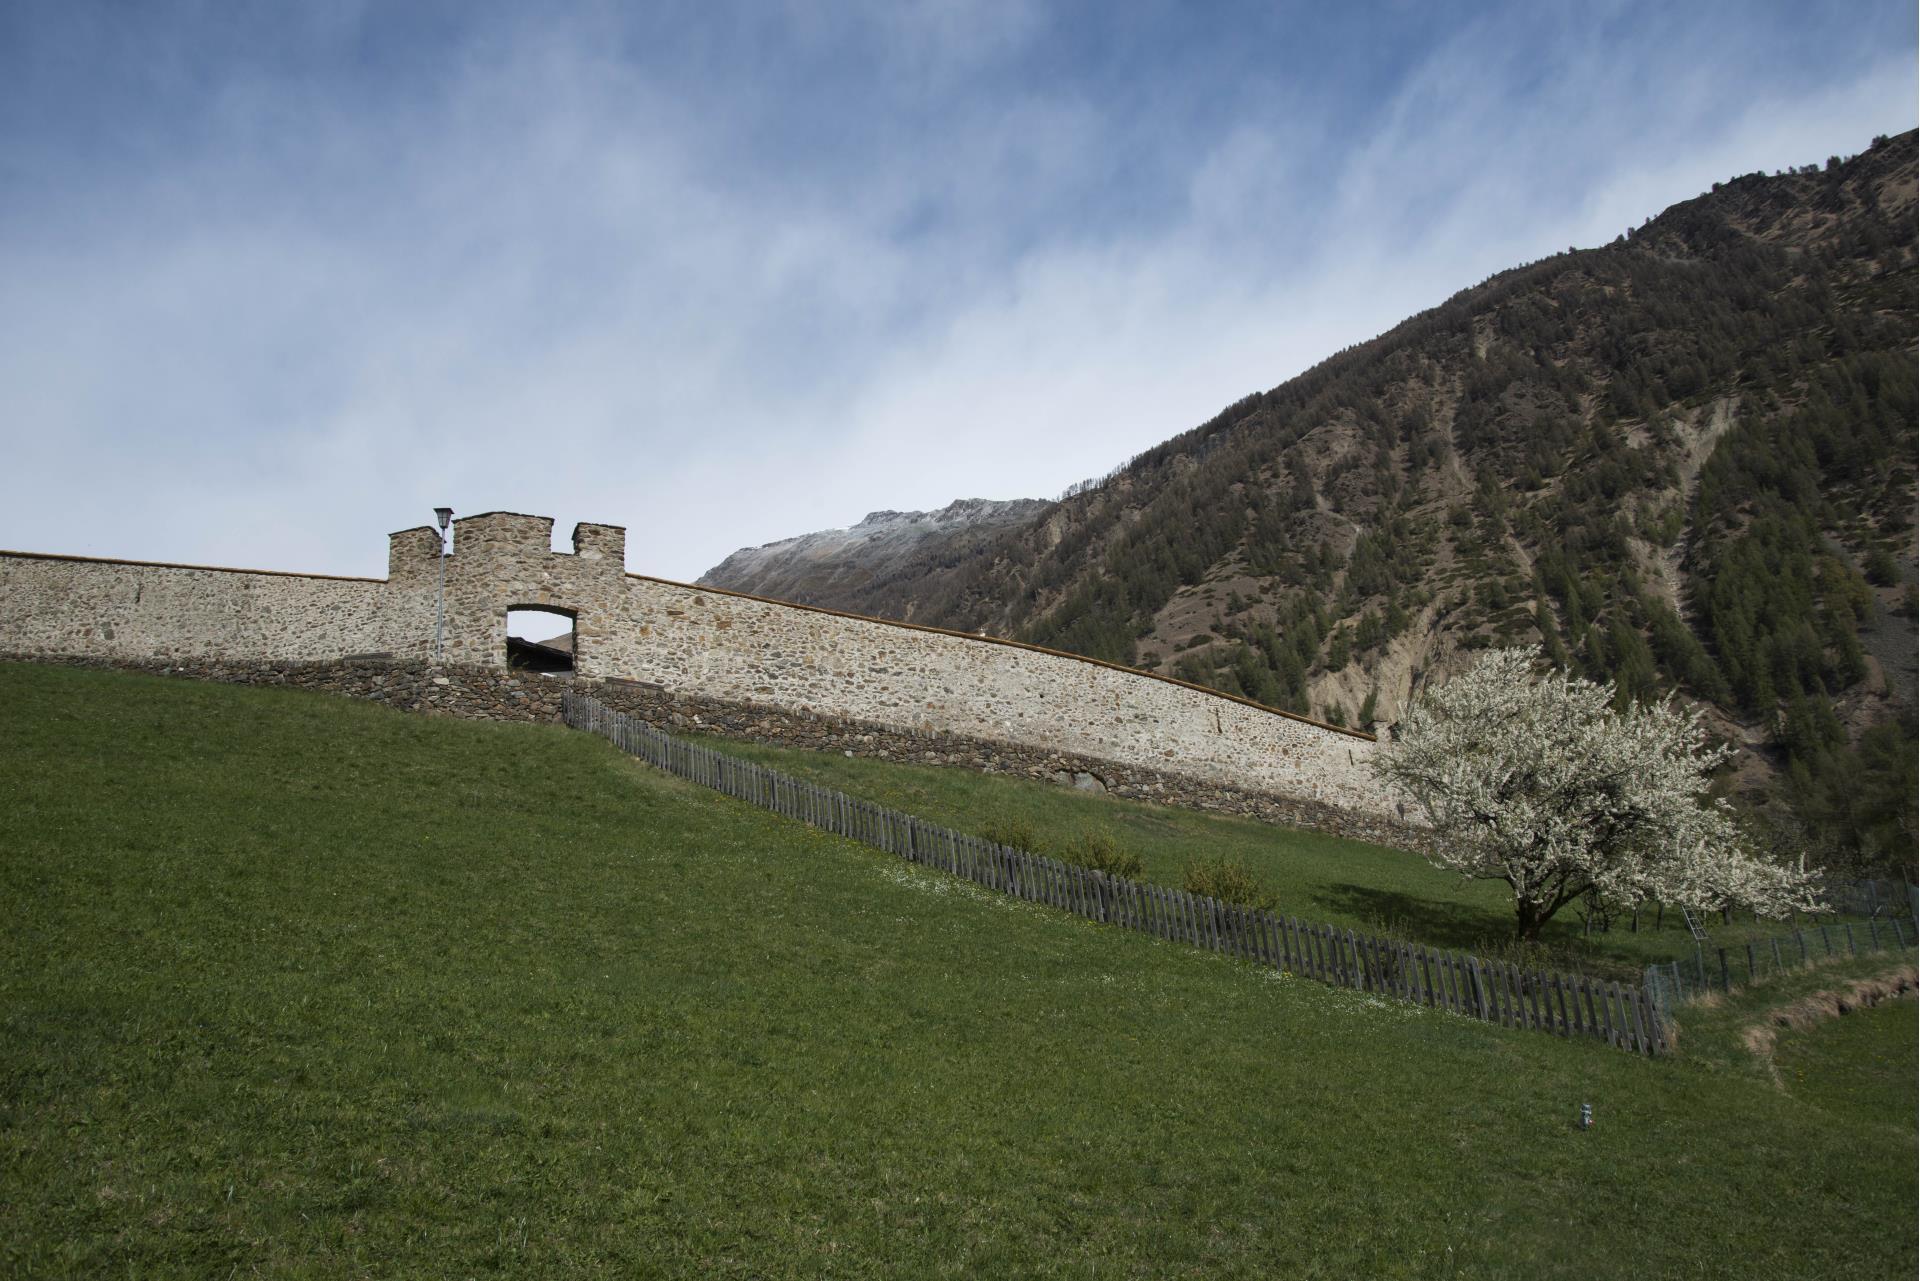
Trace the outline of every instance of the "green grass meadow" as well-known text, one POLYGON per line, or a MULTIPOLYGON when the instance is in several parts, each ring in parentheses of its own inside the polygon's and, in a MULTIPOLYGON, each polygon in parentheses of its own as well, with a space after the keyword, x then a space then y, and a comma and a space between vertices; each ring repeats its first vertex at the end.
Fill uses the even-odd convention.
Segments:
MULTIPOLYGON (((963 769, 712 740, 714 747, 978 836, 997 823, 1030 828, 1044 848, 1063 849, 1085 832, 1103 831, 1143 860, 1146 880, 1179 887, 1188 862, 1221 854, 1245 864, 1276 893, 1278 913, 1493 958, 1582 972, 1639 984, 1649 963, 1694 959, 1694 945, 1678 911, 1642 911, 1636 929, 1621 915, 1609 930, 1586 933, 1578 908, 1570 905, 1549 922, 1538 945, 1517 946, 1512 893, 1503 883, 1465 880, 1407 851, 1256 821, 1132 801, 1017 778, 987 776, 963 769)), ((1712 916, 1705 922, 1712 944, 1737 952, 1744 940, 1782 934, 1791 926, 1739 916, 1730 926, 1712 916)))
MULTIPOLYGON (((1781 1059, 1807 1068, 1782 1090, 1732 1049, 1740 997, 1681 1030, 1681 1053, 1657 1061, 1341 991, 1002 898, 649 771, 598 739, 556 728, 415 717, 318 695, 0 664, 0 1276, 440 1276, 779 1277, 1911 1277, 1916 1268, 1912 1001, 1781 1041, 1781 1059)), ((1157 872, 1176 867, 1198 817, 1016 786, 1005 805, 1077 807, 1131 835, 1165 823, 1168 841, 1143 852, 1157 872)), ((1307 885, 1344 858, 1381 860, 1351 885, 1400 884, 1405 858, 1291 834, 1307 885)), ((938 783, 889 766, 843 761, 873 772, 859 790, 942 821, 938 783), (909 807, 884 787, 929 788, 909 807)), ((1460 887, 1414 864, 1400 892, 1417 905, 1460 887)))

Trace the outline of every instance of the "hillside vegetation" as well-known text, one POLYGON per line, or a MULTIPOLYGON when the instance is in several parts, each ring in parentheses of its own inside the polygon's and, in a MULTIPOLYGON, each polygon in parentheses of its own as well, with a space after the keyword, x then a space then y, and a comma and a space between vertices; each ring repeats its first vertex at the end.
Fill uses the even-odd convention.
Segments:
MULTIPOLYGON (((1257 821, 1084 793, 1023 779, 983 776, 970 770, 902 763, 715 740, 714 747, 773 766, 791 776, 847 792, 970 834, 997 839, 1068 861, 1104 867, 1098 856, 1106 851, 1138 861, 1122 874, 1149 883, 1182 889, 1195 864, 1223 861, 1239 865, 1282 915, 1523 964, 1641 984, 1648 964, 1682 961, 1691 967, 1696 950, 1679 911, 1648 902, 1641 911, 1587 920, 1583 908, 1570 907, 1545 925, 1537 945, 1515 944, 1513 890, 1501 881, 1469 881, 1407 851, 1257 821)), ((1787 923, 1736 913, 1733 920, 1706 918, 1711 945, 1739 952, 1744 942, 1778 936, 1792 929, 1787 923)))
MULTIPOLYGON (((1910 1275, 1914 1268, 1915 1134, 1845 1090, 1803 1095, 1712 1049, 1727 1038, 1682 1030, 1695 1054, 1656 1061, 1339 992, 989 896, 643 770, 601 741, 557 729, 416 718, 314 695, 0 665, 0 902, 0 1270, 9 1276, 446 1275, 587 1276, 1389 1276, 1910 1275), (1594 1104, 1596 1129, 1573 1128, 1580 1102, 1594 1104)), ((1913 1037, 1910 1018, 1860 1026, 1877 1054, 1913 1037)))
POLYGON ((1791 824, 1784 838, 1842 865, 1909 867, 1915 843, 1916 137, 1908 132, 1847 161, 1732 179, 1594 250, 1572 251, 1502 274, 1137 457, 1106 481, 1068 498, 1022 529, 947 547, 923 543, 915 566, 819 603, 1021 639, 1160 671, 1342 724, 1393 723, 1416 693, 1482 646, 1538 642, 1556 664, 1617 681, 1626 699, 1676 692, 1711 709, 1719 732, 1747 749, 1737 785, 1791 824))

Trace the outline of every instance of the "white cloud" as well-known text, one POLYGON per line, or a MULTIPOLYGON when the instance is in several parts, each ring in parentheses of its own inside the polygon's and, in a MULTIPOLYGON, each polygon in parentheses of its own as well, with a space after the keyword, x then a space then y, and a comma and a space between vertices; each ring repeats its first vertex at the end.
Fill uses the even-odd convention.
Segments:
POLYGON ((879 5, 853 28, 793 22, 819 42, 877 40, 908 100, 952 102, 936 129, 820 141, 821 153, 782 154, 796 133, 774 86, 727 80, 704 97, 626 62, 610 19, 504 34, 431 59, 418 93, 361 105, 320 87, 234 75, 200 149, 185 147, 136 179, 104 169, 69 200, 76 216, 0 242, 0 427, 15 465, 0 475, 0 546, 380 574, 385 530, 416 523, 437 503, 628 523, 633 569, 689 578, 741 546, 851 521, 873 508, 938 505, 958 496, 1050 495, 1516 261, 1603 239, 1730 173, 1820 159, 1912 122, 1911 57, 1881 59, 1850 80, 1756 98, 1737 58, 1676 72, 1698 50, 1592 49, 1594 24, 1532 33, 1557 53, 1544 77, 1489 27, 1472 27, 1418 63, 1357 137, 1301 84, 1271 86, 1269 115, 1182 140, 1165 120, 1116 121, 1110 105, 1042 84, 982 97, 964 90, 1045 33, 1041 10, 879 5), (1179 183, 1125 218, 1096 203, 1171 172, 1179 183))

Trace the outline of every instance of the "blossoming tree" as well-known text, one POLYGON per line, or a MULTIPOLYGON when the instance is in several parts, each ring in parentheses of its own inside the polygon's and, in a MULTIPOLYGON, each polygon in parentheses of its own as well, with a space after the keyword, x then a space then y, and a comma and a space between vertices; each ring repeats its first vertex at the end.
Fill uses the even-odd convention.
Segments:
POLYGON ((1395 739, 1372 758, 1375 774, 1410 797, 1434 826, 1436 862, 1474 879, 1504 879, 1514 892, 1518 938, 1532 941, 1560 909, 1588 892, 1622 906, 1649 898, 1704 908, 1738 903, 1770 916, 1819 905, 1808 871, 1769 863, 1745 852, 1725 801, 1708 797, 1708 775, 1732 750, 1708 747, 1698 716, 1666 702, 1614 711, 1614 687, 1542 669, 1539 649, 1490 650, 1459 676, 1425 694, 1411 709, 1395 739))

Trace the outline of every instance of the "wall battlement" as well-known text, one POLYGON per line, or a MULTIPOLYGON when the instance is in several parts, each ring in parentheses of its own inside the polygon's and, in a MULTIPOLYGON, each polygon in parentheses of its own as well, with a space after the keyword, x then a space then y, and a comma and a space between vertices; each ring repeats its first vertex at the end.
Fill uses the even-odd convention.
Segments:
MULTIPOLYGON (((552 518, 491 511, 456 520, 444 570, 445 664, 505 668, 507 614, 516 609, 547 609, 573 618, 576 671, 584 677, 633 681, 688 695, 893 727, 909 733, 945 733, 1186 775, 1363 813, 1386 814, 1391 808, 1364 766, 1374 740, 1170 679, 1026 645, 808 608, 626 573, 624 527, 583 522, 573 529, 571 553, 552 551, 552 518)), ((442 566, 438 530, 421 526, 391 534, 386 580, 353 579, 0 552, 0 653, 151 665, 171 659, 318 662, 375 652, 411 662, 433 660, 442 566)))

